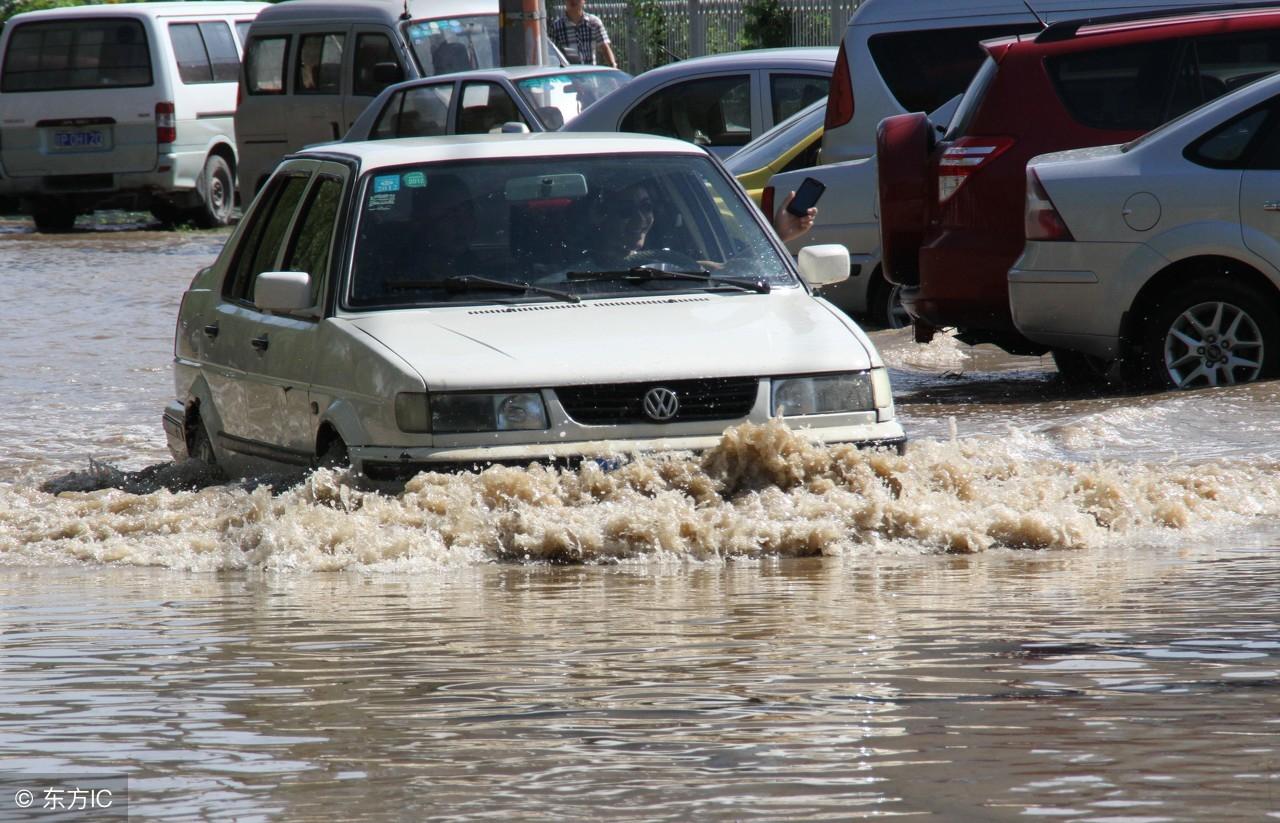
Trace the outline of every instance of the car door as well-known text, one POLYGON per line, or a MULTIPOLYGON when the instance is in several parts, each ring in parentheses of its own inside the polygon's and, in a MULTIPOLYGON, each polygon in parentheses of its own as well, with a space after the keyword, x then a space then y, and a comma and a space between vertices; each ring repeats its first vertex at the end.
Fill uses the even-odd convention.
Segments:
POLYGON ((437 136, 449 133, 449 115, 454 86, 454 82, 438 82, 421 85, 416 85, 392 93, 370 128, 367 138, 373 140, 420 136, 437 136))
POLYGON ((354 43, 349 80, 350 94, 344 98, 345 134, 371 101, 387 86, 405 78, 404 63, 389 33, 381 28, 356 26, 353 31, 354 43))
POLYGON ((830 83, 830 75, 803 72, 798 70, 778 70, 765 72, 767 78, 759 84, 767 99, 760 107, 764 120, 762 133, 826 96, 830 83))
POLYGON ((753 71, 743 71, 705 75, 674 82, 655 90, 637 102, 622 118, 618 131, 663 135, 685 140, 705 147, 723 159, 751 141, 753 125, 759 117, 753 85, 753 71))
POLYGON ((341 139, 346 122, 343 105, 343 77, 344 55, 349 35, 345 27, 313 28, 295 38, 291 63, 291 93, 288 97, 287 129, 289 146, 295 148, 341 139))
POLYGON ((491 81, 468 81, 462 83, 459 90, 459 103, 457 108, 455 134, 485 134, 507 122, 518 122, 530 125, 509 92, 501 84, 491 81))
POLYGON ((1240 183, 1239 216, 1243 241, 1250 250, 1267 260, 1274 268, 1273 275, 1280 271, 1280 97, 1267 104, 1237 116, 1196 143, 1188 159, 1218 163, 1225 167, 1221 173, 1233 173, 1229 168, 1244 166, 1240 183))
POLYGON ((292 161, 271 179, 260 208, 255 209, 250 223, 242 233, 213 318, 214 341, 210 348, 208 383, 222 422, 221 445, 241 453, 304 465, 310 462, 314 452, 315 416, 311 413, 309 392, 312 379, 316 330, 322 317, 336 253, 336 228, 349 172, 339 164, 310 160, 292 161), (259 310, 253 302, 254 285, 260 273, 279 270, 305 271, 312 276, 312 307, 294 314, 277 314, 259 310))

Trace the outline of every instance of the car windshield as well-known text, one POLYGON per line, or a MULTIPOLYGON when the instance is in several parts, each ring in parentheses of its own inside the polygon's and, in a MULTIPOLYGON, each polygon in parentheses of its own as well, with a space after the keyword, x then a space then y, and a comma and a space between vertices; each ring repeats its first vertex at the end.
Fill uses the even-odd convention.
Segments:
POLYGON ((622 156, 592 156, 444 162, 383 168, 369 173, 361 183, 358 219, 345 305, 362 309, 464 302, 574 300, 590 297, 666 293, 682 290, 764 291, 797 284, 795 278, 752 207, 717 166, 706 156, 629 154, 622 156))
POLYGON ((405 24, 404 29, 423 77, 456 72, 500 66, 499 36, 499 21, 496 13, 446 18, 413 20, 405 24))
POLYGON ((520 93, 534 109, 547 130, 557 130, 594 102, 618 88, 632 78, 629 74, 613 69, 602 69, 596 71, 536 76, 517 81, 516 86, 520 93))
POLYGON ((764 167, 808 135, 823 127, 826 108, 826 96, 815 102, 775 126, 733 154, 725 160, 726 167, 735 175, 744 173, 764 167))

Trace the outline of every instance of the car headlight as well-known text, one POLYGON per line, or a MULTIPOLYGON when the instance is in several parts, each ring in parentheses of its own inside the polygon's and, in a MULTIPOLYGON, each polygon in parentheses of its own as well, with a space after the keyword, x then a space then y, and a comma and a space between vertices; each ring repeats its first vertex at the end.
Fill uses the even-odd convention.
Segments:
POLYGON ((871 374, 866 372, 806 377, 775 378, 772 382, 772 414, 784 417, 849 412, 872 411, 876 408, 871 374))
POLYGON ((396 400, 396 416, 399 427, 405 431, 427 431, 446 434, 457 433, 526 430, 542 430, 548 428, 547 416, 540 392, 496 392, 490 393, 399 394, 396 400))

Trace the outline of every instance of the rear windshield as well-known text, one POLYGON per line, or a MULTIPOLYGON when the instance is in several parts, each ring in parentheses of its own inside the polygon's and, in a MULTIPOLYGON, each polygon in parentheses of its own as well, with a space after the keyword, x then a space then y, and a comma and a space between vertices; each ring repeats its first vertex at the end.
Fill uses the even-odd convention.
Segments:
POLYGON ((624 72, 611 69, 603 69, 599 71, 534 77, 520 80, 516 83, 518 91, 537 112, 547 130, 557 130, 597 100, 615 90, 632 78, 624 72))
POLYGON ((139 20, 121 18, 82 19, 24 23, 17 26, 11 34, 0 74, 0 88, 4 93, 150 86, 153 82, 150 54, 146 33, 139 20))
POLYGON ((496 14, 411 21, 405 25, 405 34, 411 45, 422 75, 426 76, 478 69, 493 68, 500 65, 499 37, 499 22, 496 14))
POLYGON ((933 112, 966 89, 986 55, 978 44, 984 40, 999 38, 1039 30, 1039 25, 1020 25, 986 26, 887 33, 873 36, 868 43, 871 55, 888 89, 906 112, 933 112))

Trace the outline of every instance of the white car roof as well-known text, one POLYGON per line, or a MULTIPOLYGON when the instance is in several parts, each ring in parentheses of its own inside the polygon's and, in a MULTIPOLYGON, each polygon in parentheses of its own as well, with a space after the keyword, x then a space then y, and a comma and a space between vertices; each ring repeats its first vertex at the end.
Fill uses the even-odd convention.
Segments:
POLYGON ((1043 19, 1049 22, 1167 9, 1173 7, 1203 7, 1211 4, 1206 0, 1026 0, 910 0, 865 0, 850 18, 849 25, 881 25, 897 23, 913 23, 902 27, 906 29, 932 29, 963 25, 966 18, 979 18, 1012 15, 1035 23, 1028 5, 1043 19), (948 20, 946 26, 935 24, 942 20, 948 20))
MULTIPOLYGON (((405 9, 406 0, 291 0, 274 4, 262 15, 262 19, 271 23, 295 21, 326 21, 331 22, 357 20, 365 20, 385 22, 398 20, 405 9)), ((412 19, 433 19, 498 13, 498 0, 408 0, 408 11, 412 19)))
POLYGON ((109 3, 44 9, 21 13, 9 19, 9 23, 68 17, 150 16, 187 16, 210 17, 224 14, 257 13, 271 5, 265 2, 246 2, 242 0, 208 0, 204 2, 161 2, 109 3))
POLYGON ((531 134, 463 135, 407 138, 321 145, 305 149, 289 157, 301 157, 342 155, 356 159, 363 170, 395 165, 476 159, 493 160, 547 156, 635 154, 655 154, 707 156, 705 150, 692 144, 670 138, 633 134, 593 133, 570 134, 548 132, 531 134))
POLYGON ((837 57, 838 47, 808 46, 748 50, 689 58, 651 69, 638 76, 650 80, 656 80, 669 75, 681 75, 692 74, 702 71, 714 71, 729 68, 741 68, 745 69, 799 65, 810 63, 833 63, 837 57))

